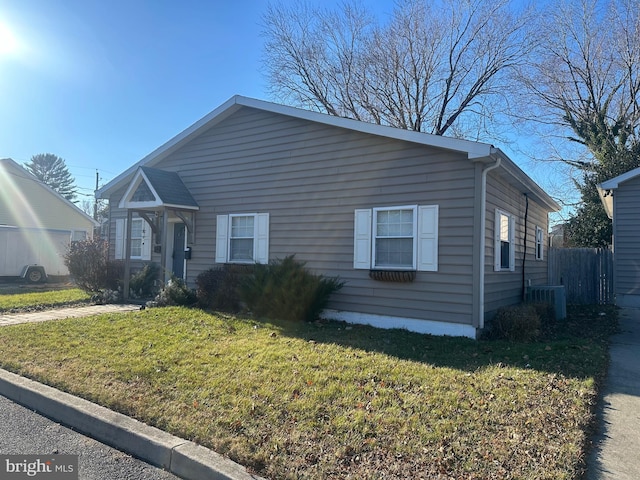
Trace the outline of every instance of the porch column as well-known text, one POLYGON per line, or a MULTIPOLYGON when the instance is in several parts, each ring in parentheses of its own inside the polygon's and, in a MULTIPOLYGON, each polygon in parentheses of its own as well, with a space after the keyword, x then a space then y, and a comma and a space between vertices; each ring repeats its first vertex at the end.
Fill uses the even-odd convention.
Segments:
POLYGON ((131 245, 130 238, 131 240, 132 218, 132 210, 127 208, 127 216, 125 232, 125 247, 124 270, 123 292, 123 296, 124 300, 128 300, 130 296, 130 269, 131 245))
POLYGON ((169 214, 169 210, 165 207, 163 210, 163 225, 161 235, 161 269, 163 281, 164 282, 168 281, 167 270, 167 256, 169 255, 168 246, 168 225, 169 223, 168 218, 169 214))

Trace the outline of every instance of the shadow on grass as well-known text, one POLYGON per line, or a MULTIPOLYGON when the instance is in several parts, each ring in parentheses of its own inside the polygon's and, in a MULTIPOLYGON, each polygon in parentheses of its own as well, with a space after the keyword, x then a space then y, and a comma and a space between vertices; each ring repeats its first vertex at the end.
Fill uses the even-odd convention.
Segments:
POLYGON ((536 342, 521 343, 498 340, 474 340, 465 338, 433 336, 413 333, 405 330, 385 330, 363 325, 354 325, 338 322, 297 323, 293 322, 268 322, 281 329, 282 334, 303 339, 310 342, 337 344, 344 347, 376 352, 406 360, 466 371, 471 371, 490 366, 498 366, 534 369, 576 378, 596 377, 604 374, 607 361, 607 348, 609 336, 618 331, 617 310, 614 306, 569 306, 567 319, 549 326, 536 342))

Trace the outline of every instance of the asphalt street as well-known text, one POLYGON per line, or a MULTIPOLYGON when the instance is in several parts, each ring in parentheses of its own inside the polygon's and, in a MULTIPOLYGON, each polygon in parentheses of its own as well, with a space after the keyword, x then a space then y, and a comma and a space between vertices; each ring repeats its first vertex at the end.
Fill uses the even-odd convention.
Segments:
POLYGON ((5 398, 0 395, 0 454, 13 455, 25 455, 29 454, 44 455, 59 454, 78 455, 79 480, 180 480, 176 476, 132 457, 58 424, 5 398))

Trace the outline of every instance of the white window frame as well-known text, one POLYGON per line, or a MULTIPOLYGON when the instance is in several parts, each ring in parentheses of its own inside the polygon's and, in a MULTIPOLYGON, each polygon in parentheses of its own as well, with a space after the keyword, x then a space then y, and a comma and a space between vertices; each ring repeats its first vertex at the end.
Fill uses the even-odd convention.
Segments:
MULTIPOLYGON (((132 222, 143 221, 141 232, 143 233, 142 237, 132 237, 136 239, 141 239, 141 255, 137 256, 131 255, 129 259, 134 260, 151 261, 151 228, 143 218, 136 217, 132 218, 132 222)), ((115 239, 116 243, 115 248, 115 259, 125 259, 126 245, 125 242, 127 219, 116 219, 116 232, 115 239)))
POLYGON ((228 253, 229 257, 229 262, 234 263, 255 263, 254 260, 256 253, 255 249, 257 241, 256 237, 257 235, 256 223, 257 221, 257 214, 230 214, 229 217, 228 253), (251 240, 251 256, 247 259, 232 259, 231 257, 234 240, 251 240), (251 219, 253 224, 251 230, 251 236, 233 236, 233 224, 235 219, 251 219))
POLYGON ((215 258, 217 263, 249 264, 258 263, 268 263, 269 259, 269 213, 244 213, 240 214, 217 215, 216 249, 215 258), (252 217, 254 221, 253 240, 253 251, 251 259, 243 260, 230 260, 232 236, 231 238, 233 218, 252 217))
POLYGON ((151 228, 146 225, 146 221, 141 218, 132 218, 131 231, 131 240, 130 238, 131 246, 131 259, 137 259, 141 260, 144 256, 146 231, 145 228, 151 228), (133 252, 134 247, 133 242, 134 240, 140 242, 140 255, 134 255, 133 252), (140 236, 134 236, 134 226, 140 223, 140 236))
POLYGON ((71 235, 71 242, 85 241, 89 238, 88 233, 86 230, 72 230, 71 235))
POLYGON ((535 260, 544 260, 544 230, 540 227, 536 225, 535 234, 535 260))
POLYGON ((357 269, 438 271, 438 215, 439 209, 438 205, 407 205, 401 206, 377 207, 369 209, 356 209, 354 217, 354 268, 357 269), (393 210, 413 210, 413 216, 413 257, 411 266, 380 266, 375 264, 376 254, 376 232, 377 216, 379 212, 393 210))
POLYGON ((416 270, 417 254, 417 205, 409 206, 385 207, 379 207, 373 208, 372 227, 372 257, 371 261, 374 269, 385 270, 416 270), (377 239, 407 239, 409 238, 412 240, 412 256, 411 265, 379 265, 376 263, 377 255, 377 239), (410 236, 379 236, 377 233, 378 215, 382 212, 400 211, 401 210, 410 210, 412 213, 412 231, 410 236))
POLYGON ((496 209, 495 214, 495 233, 494 256, 494 271, 515 271, 515 216, 507 211, 499 209, 496 209), (508 222, 507 228, 508 242, 510 247, 509 250, 508 267, 502 267, 502 250, 501 221, 503 216, 507 218, 508 222))

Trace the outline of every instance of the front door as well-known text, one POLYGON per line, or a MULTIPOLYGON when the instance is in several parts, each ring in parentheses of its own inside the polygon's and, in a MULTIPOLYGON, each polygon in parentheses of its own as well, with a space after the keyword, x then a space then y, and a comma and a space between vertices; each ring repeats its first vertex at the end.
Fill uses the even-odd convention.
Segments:
POLYGON ((185 249, 185 225, 181 223, 175 223, 174 228, 173 248, 172 257, 172 271, 176 278, 184 279, 185 249))

